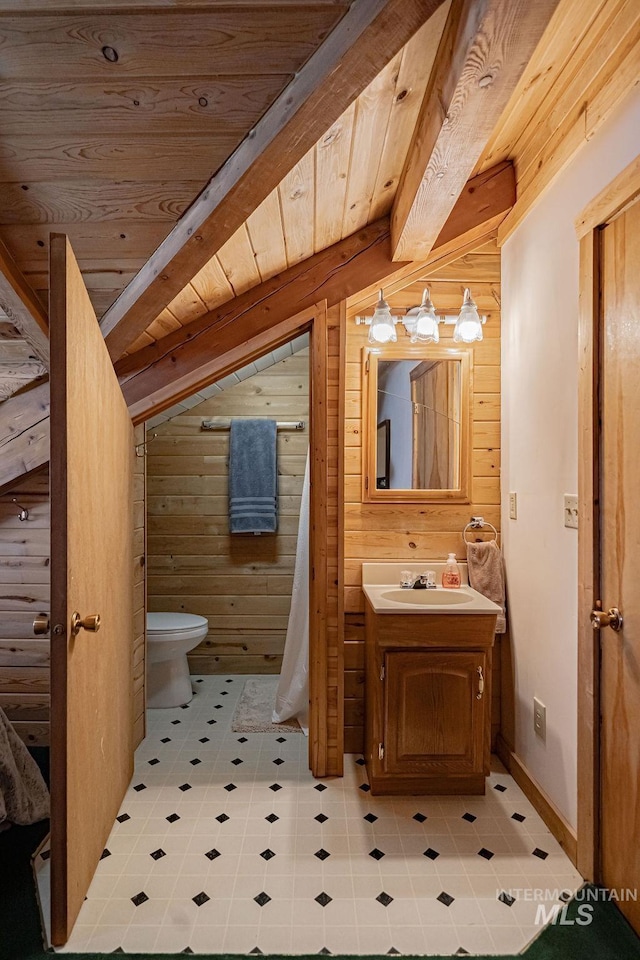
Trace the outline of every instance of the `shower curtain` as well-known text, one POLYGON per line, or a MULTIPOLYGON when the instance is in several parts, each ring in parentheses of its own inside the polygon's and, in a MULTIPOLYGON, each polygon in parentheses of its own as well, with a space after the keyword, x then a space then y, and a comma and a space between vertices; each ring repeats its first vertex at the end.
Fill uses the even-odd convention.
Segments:
POLYGON ((308 736, 309 691, 308 684, 309 620, 309 456, 308 452, 305 470, 300 511, 291 605, 286 637, 282 667, 277 690, 272 720, 276 724, 296 717, 304 733, 308 736))

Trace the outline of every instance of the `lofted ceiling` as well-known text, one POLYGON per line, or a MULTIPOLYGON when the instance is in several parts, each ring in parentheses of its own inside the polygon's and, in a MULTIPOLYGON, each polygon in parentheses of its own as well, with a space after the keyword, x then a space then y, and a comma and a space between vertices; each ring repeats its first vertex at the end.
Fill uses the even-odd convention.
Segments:
POLYGON ((336 25, 351 4, 345 0, 221 3, 210 0, 185 5, 163 2, 99 4, 90 0, 58 3, 48 0, 0 0, 0 235, 23 274, 47 306, 49 231, 68 233, 99 317, 171 230, 178 218, 336 25))
POLYGON ((320 300, 334 305, 346 299, 348 314, 367 311, 381 282, 403 308, 417 303, 425 278, 438 277, 443 309, 452 309, 471 278, 487 313, 497 301, 495 243, 507 238, 558 174, 640 80, 640 4, 633 0, 219 0, 0 0, 0 304, 0 382, 0 398, 22 391, 0 405, 0 446, 5 454, 7 484, 13 474, 47 458, 48 385, 23 393, 23 384, 42 375, 47 359, 48 233, 69 234, 127 400, 139 419, 154 415, 210 381, 209 370, 223 371, 267 330, 320 300))

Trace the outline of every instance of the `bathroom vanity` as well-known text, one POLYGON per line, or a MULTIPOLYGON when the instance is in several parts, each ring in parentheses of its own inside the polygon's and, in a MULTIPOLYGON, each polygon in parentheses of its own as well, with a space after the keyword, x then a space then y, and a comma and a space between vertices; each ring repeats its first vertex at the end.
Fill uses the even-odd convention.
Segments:
POLYGON ((489 769, 491 717, 491 663, 497 614, 501 608, 467 586, 466 565, 461 564, 462 588, 446 590, 440 586, 443 563, 429 562, 416 567, 416 574, 426 567, 436 571, 438 587, 434 590, 400 590, 400 570, 409 566, 405 563, 363 564, 363 586, 366 604, 365 758, 371 791, 373 795, 432 794, 483 794, 489 769))

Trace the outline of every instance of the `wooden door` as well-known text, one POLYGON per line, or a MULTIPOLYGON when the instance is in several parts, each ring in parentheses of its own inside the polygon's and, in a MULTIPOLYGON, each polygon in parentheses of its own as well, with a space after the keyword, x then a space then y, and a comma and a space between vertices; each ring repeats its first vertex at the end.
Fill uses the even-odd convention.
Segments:
POLYGON ((51 382, 51 628, 51 913, 53 945, 63 945, 69 937, 133 771, 131 659, 133 632, 132 542, 133 538, 133 432, 127 408, 79 270, 66 236, 56 235, 51 238, 50 266, 51 382), (82 628, 74 635, 71 625, 73 614, 101 616, 97 633, 82 628))
POLYGON ((405 651, 387 653, 385 657, 385 704, 384 757, 385 773, 470 775, 483 773, 484 718, 484 698, 477 699, 480 676, 486 677, 486 655, 481 652, 457 652, 405 651))
MULTIPOLYGON (((604 610, 617 606, 624 616, 622 631, 616 632, 608 627, 601 630, 601 878, 605 885, 616 891, 640 888, 640 667, 640 591, 637 578, 640 567, 640 502, 637 495, 640 475, 640 201, 636 203, 602 230, 602 270, 601 277, 603 318, 602 365, 601 504, 601 599, 604 610)), ((619 907, 640 933, 640 902, 621 900, 619 907)))

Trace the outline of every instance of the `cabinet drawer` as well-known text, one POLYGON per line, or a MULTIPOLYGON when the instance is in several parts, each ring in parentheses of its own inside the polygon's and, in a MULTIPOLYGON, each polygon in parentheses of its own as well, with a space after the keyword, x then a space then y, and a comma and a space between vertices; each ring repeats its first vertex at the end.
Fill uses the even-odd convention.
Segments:
POLYGON ((478 651, 405 651, 385 652, 384 709, 384 773, 391 774, 471 775, 483 773, 484 763, 485 694, 478 697, 487 674, 485 653, 478 651))

